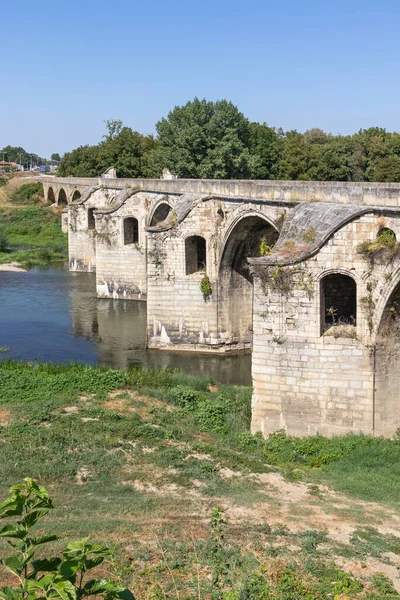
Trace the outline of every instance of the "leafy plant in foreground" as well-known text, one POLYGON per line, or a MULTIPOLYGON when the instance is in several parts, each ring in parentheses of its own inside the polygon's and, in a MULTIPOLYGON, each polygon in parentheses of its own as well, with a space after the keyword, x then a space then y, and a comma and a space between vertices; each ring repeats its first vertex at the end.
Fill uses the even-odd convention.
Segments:
POLYGON ((31 528, 54 507, 47 489, 30 478, 26 478, 22 484, 12 486, 9 491, 9 497, 0 504, 0 519, 18 517, 16 523, 9 523, 0 528, 0 537, 11 538, 8 542, 15 551, 13 555, 1 560, 1 564, 19 580, 16 588, 8 586, 0 588, 0 598, 4 600, 34 600, 38 598, 57 598, 61 600, 74 600, 95 595, 106 600, 118 599, 134 600, 132 593, 115 582, 107 579, 86 579, 86 573, 101 564, 109 554, 109 550, 104 546, 90 543, 87 538, 79 541, 69 542, 60 557, 36 559, 37 547, 59 539, 55 534, 32 535, 31 528))

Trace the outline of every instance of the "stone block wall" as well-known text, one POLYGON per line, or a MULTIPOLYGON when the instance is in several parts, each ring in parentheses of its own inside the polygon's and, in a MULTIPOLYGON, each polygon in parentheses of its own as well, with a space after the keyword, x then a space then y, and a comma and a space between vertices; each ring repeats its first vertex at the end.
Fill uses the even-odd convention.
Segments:
POLYGON ((147 294, 147 242, 145 229, 148 217, 148 212, 151 200, 147 194, 140 192, 132 195, 121 205, 105 211, 96 211, 97 246, 96 253, 96 285, 98 297, 137 300, 146 300, 147 294), (137 219, 137 238, 131 237, 128 230, 127 219, 137 219))
MULTIPOLYGON (((256 218, 266 229, 274 229, 270 224, 277 220, 283 208, 274 205, 239 202, 206 198, 197 202, 181 222, 160 232, 148 231, 148 347, 230 352, 251 351, 252 285, 241 271, 243 264, 237 265, 234 261, 238 248, 246 248, 246 240, 251 239, 252 230, 244 225, 250 221, 253 226, 256 218), (201 236, 206 242, 206 270, 192 273, 191 265, 196 262, 194 236, 201 236), (213 291, 209 298, 204 299, 200 285, 206 271, 213 291), (228 247, 229 252, 226 264, 221 263, 228 247), (242 283, 235 285, 240 278, 242 283)), ((253 250, 258 254, 259 239, 257 238, 257 248, 253 250)))
MULTIPOLYGON (((366 240, 374 240, 382 222, 378 215, 368 214, 356 219, 338 230, 316 255, 304 261, 287 267, 271 266, 266 269, 256 265, 253 323, 254 327, 252 372, 254 388, 252 414, 252 432, 261 431, 265 435, 282 428, 292 435, 321 434, 339 434, 349 432, 359 432, 392 435, 399 425, 400 411, 394 404, 399 401, 399 375, 387 377, 395 371, 385 340, 380 347, 376 345, 382 311, 388 300, 388 279, 400 270, 396 262, 371 264, 358 250, 359 244, 366 240), (331 273, 343 274, 353 278, 356 284, 356 326, 346 325, 344 329, 329 329, 325 332, 322 296, 324 277, 331 273)), ((387 223, 399 233, 400 220, 388 218, 387 223)), ((396 349, 396 360, 400 357, 396 349)))
POLYGON ((107 208, 113 203, 117 191, 100 188, 95 190, 83 201, 68 205, 68 217, 69 233, 68 237, 69 255, 69 265, 71 271, 87 271, 92 272, 96 270, 96 240, 95 217, 95 211, 102 208, 107 208))

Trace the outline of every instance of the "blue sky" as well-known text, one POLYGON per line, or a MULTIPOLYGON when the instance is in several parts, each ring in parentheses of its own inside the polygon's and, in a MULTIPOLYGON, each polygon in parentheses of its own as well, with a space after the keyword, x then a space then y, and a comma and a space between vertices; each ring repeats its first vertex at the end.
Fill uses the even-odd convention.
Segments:
POLYGON ((21 0, 17 3, 3 3, 1 10, 0 147, 11 143, 48 157, 52 152, 63 153, 79 145, 97 143, 104 132, 104 120, 115 118, 143 133, 154 133, 156 122, 176 105, 184 104, 195 96, 212 100, 228 98, 249 118, 282 128, 303 131, 314 126, 333 133, 350 133, 369 126, 379 126, 399 131, 400 79, 399 75, 400 43, 399 38, 400 0, 249 0, 245 2, 221 0, 185 1, 88 0, 59 2, 21 0))

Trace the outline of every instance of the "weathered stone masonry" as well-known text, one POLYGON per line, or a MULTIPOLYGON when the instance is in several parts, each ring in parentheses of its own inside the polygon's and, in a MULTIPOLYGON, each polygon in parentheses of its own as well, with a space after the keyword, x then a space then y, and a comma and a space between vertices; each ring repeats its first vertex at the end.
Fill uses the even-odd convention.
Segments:
MULTIPOLYGON (((361 243, 374 240, 384 228, 400 236, 400 186, 396 184, 357 184, 329 182, 271 182, 176 180, 85 180, 86 190, 69 205, 68 221, 71 269, 96 271, 98 296, 147 300, 148 346, 158 348, 222 352, 253 351, 252 371, 254 384, 252 430, 266 434, 281 428, 295 435, 318 433, 328 434, 355 431, 391 435, 400 425, 400 376, 398 365, 400 354, 400 261, 398 251, 370 257, 358 251, 361 243), (260 244, 276 248, 269 256, 260 257, 260 244), (201 286, 207 274, 210 292, 205 298, 201 286)), ((77 190, 78 180, 62 180, 65 195, 70 199, 77 190)))
POLYGON ((388 281, 396 280, 398 288, 399 258, 372 265, 358 251, 359 244, 366 240, 375 240, 383 220, 396 234, 400 234, 400 215, 395 211, 388 211, 384 217, 381 210, 362 207, 341 207, 320 203, 307 206, 300 205, 293 210, 278 242, 275 255, 251 260, 255 274, 253 360, 252 370, 254 385, 252 429, 267 434, 282 427, 292 434, 337 434, 352 431, 392 435, 400 424, 400 399, 399 378, 394 364, 400 359, 397 334, 385 339, 381 334, 382 313, 389 303, 388 281), (354 299, 355 313, 344 325, 329 326, 329 306, 324 305, 324 295, 333 291, 325 283, 333 275, 345 283, 349 278, 354 284, 354 299), (304 241, 312 232, 314 237, 308 243, 304 241), (391 343, 391 351, 388 356, 387 343, 391 343))

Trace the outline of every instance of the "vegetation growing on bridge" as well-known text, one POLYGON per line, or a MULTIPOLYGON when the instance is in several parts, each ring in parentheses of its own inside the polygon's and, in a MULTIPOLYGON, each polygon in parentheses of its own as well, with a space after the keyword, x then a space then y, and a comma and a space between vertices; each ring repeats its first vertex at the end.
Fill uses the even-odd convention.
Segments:
MULTIPOLYGON (((251 389, 219 385, 207 378, 187 376, 175 371, 130 370, 124 371, 81 365, 49 365, 1 361, 0 372, 2 460, 0 464, 0 494, 4 496, 7 487, 26 476, 36 477, 48 487, 57 507, 46 516, 49 532, 71 538, 94 537, 97 544, 108 543, 111 551, 105 571, 131 589, 139 600, 153 598, 210 598, 256 600, 306 598, 318 600, 335 596, 368 600, 400 597, 386 576, 376 574, 376 569, 392 568, 400 551, 400 538, 393 534, 378 532, 400 508, 400 441, 356 435, 329 438, 318 436, 305 439, 287 437, 282 430, 266 439, 249 434, 251 389), (336 528, 343 522, 347 537, 338 541, 336 528), (334 564, 332 557, 342 558, 344 570, 334 564)), ((59 554, 65 543, 55 539, 54 552, 59 554)), ((10 554, 4 542, 0 540, 0 555, 10 554)))
POLYGON ((264 123, 250 122, 232 103, 225 100, 213 102, 196 98, 182 106, 177 106, 156 124, 157 136, 145 136, 124 126, 121 121, 106 121, 107 133, 98 145, 80 147, 63 156, 58 174, 76 176, 98 176, 111 166, 116 166, 118 177, 160 177, 162 170, 167 167, 179 177, 198 178, 231 178, 340 181, 400 181, 400 134, 377 127, 362 130, 352 135, 333 135, 316 128, 301 133, 295 130, 285 132, 280 128, 271 127, 264 123))

